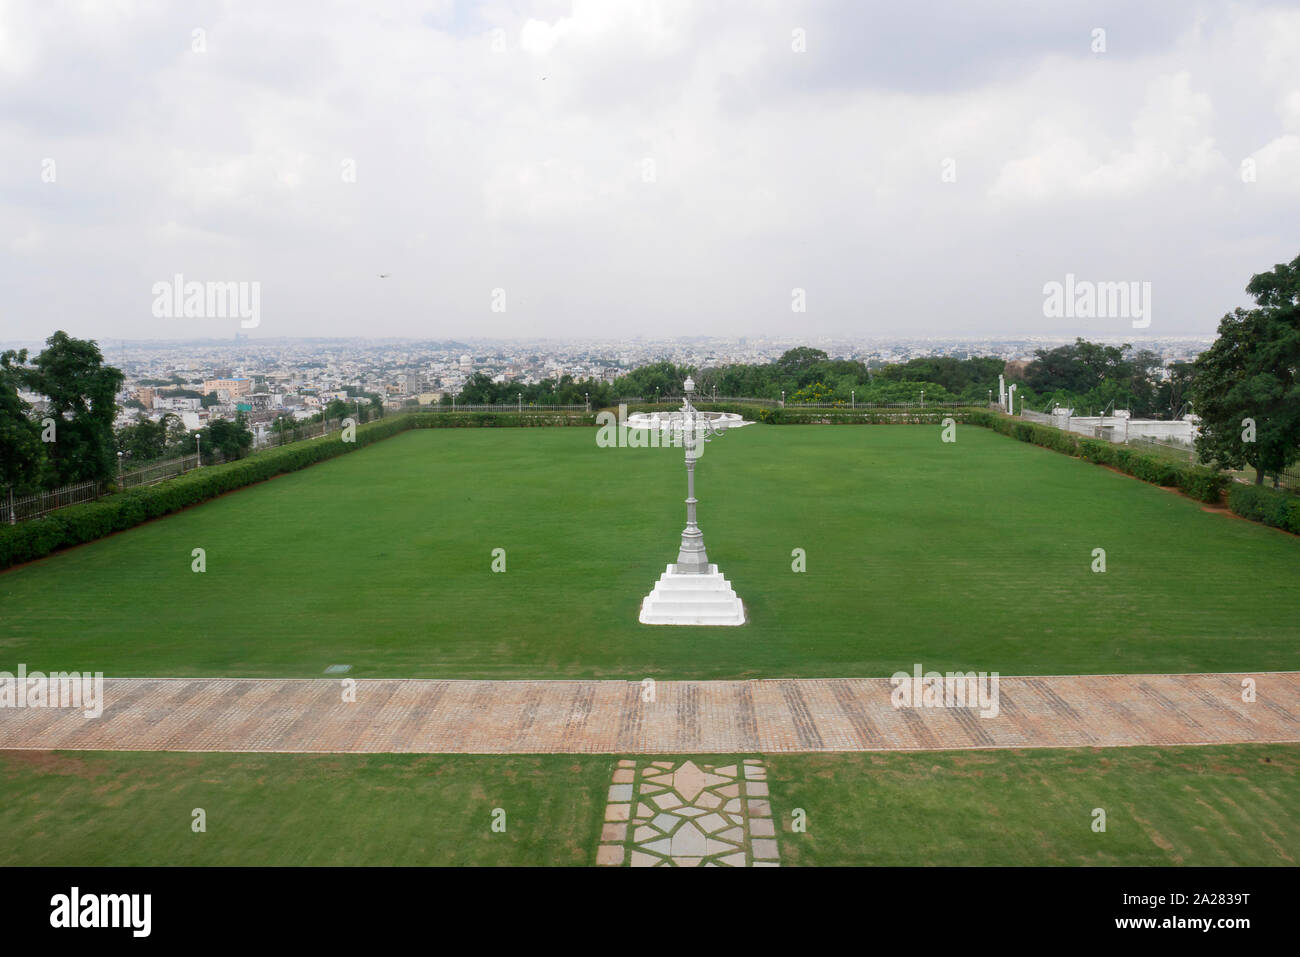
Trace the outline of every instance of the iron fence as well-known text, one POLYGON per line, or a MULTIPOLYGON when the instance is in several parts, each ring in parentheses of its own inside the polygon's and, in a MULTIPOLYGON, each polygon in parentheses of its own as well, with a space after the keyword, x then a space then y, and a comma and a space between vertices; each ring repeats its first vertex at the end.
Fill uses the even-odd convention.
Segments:
POLYGON ((198 456, 195 454, 164 461, 152 463, 138 468, 121 472, 117 485, 121 488, 131 488, 147 486, 172 478, 198 466, 198 456))
POLYGON ((10 524, 35 518, 61 507, 95 500, 103 491, 102 482, 90 481, 30 495, 15 497, 10 489, 3 502, 0 502, 0 522, 10 524))

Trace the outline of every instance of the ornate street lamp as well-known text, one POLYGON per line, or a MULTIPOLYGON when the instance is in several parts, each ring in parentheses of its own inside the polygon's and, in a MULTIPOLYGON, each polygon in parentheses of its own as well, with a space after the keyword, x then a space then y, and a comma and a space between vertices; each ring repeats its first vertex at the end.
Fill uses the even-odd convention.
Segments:
POLYGON ((697 516, 698 501, 695 495, 695 469, 706 443, 718 437, 726 430, 752 424, 736 413, 702 412, 693 406, 694 382, 689 376, 685 381, 682 409, 670 412, 636 413, 627 418, 627 428, 651 431, 667 438, 667 444, 683 446, 687 476, 686 525, 682 533, 676 562, 668 565, 651 593, 643 600, 639 620, 646 624, 694 625, 740 625, 746 621, 743 604, 717 566, 709 562, 697 516))

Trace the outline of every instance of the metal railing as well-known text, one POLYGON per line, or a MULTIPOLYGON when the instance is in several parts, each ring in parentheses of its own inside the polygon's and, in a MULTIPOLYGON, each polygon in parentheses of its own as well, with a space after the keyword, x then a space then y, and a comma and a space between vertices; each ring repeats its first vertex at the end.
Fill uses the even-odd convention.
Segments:
POLYGON ((11 488, 0 504, 0 523, 9 524, 38 517, 58 508, 95 500, 103 493, 103 484, 94 480, 20 497, 13 496, 11 488))
POLYGON ((969 408, 973 403, 956 401, 949 402, 921 401, 910 402, 878 403, 837 400, 829 402, 812 403, 787 401, 784 407, 789 409, 812 408, 831 408, 851 410, 894 409, 926 409, 930 408, 943 409, 969 408))
POLYGON ((195 454, 150 464, 121 473, 117 483, 120 489, 148 486, 172 478, 198 466, 198 456, 195 454))
POLYGON ((541 404, 524 402, 521 406, 518 402, 492 405, 480 404, 462 404, 458 402, 454 405, 428 405, 399 410, 399 411, 451 413, 456 412, 535 413, 563 411, 585 411, 589 408, 584 403, 572 404, 541 404))

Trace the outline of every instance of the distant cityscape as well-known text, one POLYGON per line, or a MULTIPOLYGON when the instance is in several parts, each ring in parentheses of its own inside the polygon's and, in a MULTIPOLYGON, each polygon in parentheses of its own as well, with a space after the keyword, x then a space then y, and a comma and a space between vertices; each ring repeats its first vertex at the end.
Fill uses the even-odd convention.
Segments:
MULTIPOLYGON (((252 339, 241 336, 235 340, 97 340, 106 362, 125 372, 118 426, 175 413, 192 429, 243 412, 254 427, 283 415, 308 420, 334 399, 348 400, 358 395, 378 395, 388 409, 439 403, 446 392, 454 396, 471 376, 482 372, 494 381, 528 385, 564 377, 610 382, 634 369, 663 359, 698 368, 770 362, 792 347, 809 346, 825 351, 830 358, 858 360, 874 368, 915 358, 993 356, 1012 362, 1030 360, 1036 350, 1073 342, 1071 337, 954 339, 950 338, 883 339, 740 337, 641 338, 612 340, 498 339, 432 340, 402 339, 252 339)), ((1212 343, 1212 338, 1172 337, 1097 340, 1117 344, 1124 342, 1159 354, 1166 365, 1191 361, 1212 343)), ((0 349, 40 349, 40 341, 0 341, 0 349)), ((41 396, 25 395, 26 400, 39 405, 41 396)))

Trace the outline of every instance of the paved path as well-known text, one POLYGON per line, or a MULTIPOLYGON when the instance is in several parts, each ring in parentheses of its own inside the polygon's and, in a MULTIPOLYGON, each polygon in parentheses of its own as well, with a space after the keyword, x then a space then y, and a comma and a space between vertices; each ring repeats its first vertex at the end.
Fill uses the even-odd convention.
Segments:
POLYGON ((748 681, 657 682, 653 701, 644 701, 641 683, 618 681, 510 681, 357 679, 355 702, 344 702, 341 681, 329 679, 105 679, 103 716, 87 720, 80 710, 0 708, 0 749, 67 749, 207 751, 688 754, 1108 746, 1300 741, 1300 671, 1243 674, 1002 677, 997 718, 984 718, 970 708, 893 708, 889 679, 779 679, 748 681), (1255 679, 1257 701, 1242 702, 1242 681, 1255 679))

